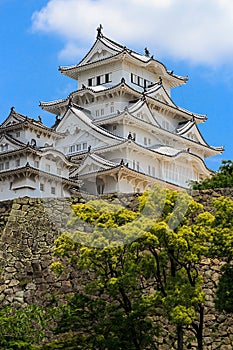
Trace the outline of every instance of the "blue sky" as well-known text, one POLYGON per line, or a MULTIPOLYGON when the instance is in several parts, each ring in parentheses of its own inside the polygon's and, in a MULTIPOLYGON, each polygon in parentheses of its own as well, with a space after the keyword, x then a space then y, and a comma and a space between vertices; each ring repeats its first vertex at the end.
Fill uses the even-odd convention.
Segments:
POLYGON ((97 26, 102 23, 105 35, 122 44, 141 53, 148 47, 151 53, 177 75, 187 75, 189 79, 186 85, 174 89, 172 96, 176 104, 195 113, 206 114, 209 119, 199 127, 205 139, 210 145, 226 147, 223 155, 209 158, 206 162, 209 167, 216 170, 224 159, 233 159, 233 41, 232 37, 233 27, 233 11, 232 0, 153 0, 121 0, 109 2, 105 0, 0 0, 0 37, 1 45, 0 62, 1 66, 0 79, 0 123, 6 118, 12 105, 18 112, 33 118, 42 117, 43 122, 49 126, 54 122, 54 115, 41 111, 38 101, 50 101, 66 97, 70 92, 76 89, 76 82, 58 73, 58 66, 77 64, 95 41, 97 26))

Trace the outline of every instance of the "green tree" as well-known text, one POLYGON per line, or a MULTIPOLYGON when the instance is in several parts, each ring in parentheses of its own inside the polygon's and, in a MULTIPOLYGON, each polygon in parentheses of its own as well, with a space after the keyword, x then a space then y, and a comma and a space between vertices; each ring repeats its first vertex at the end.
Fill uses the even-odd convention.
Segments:
POLYGON ((211 253, 213 257, 218 257, 225 262, 222 268, 222 275, 220 278, 218 288, 216 294, 216 298, 215 302, 216 308, 220 311, 225 311, 229 313, 233 313, 233 289, 232 285, 233 271, 232 261, 233 255, 233 202, 230 198, 226 197, 220 197, 214 200, 213 204, 215 208, 215 215, 214 220, 212 224, 212 230, 214 231, 213 238, 211 246, 211 253))
MULTIPOLYGON (((157 332, 155 316, 159 314, 162 306, 163 314, 177 329, 178 350, 183 350, 183 335, 188 328, 194 332, 198 342, 198 349, 203 350, 202 340, 204 304, 204 294, 202 290, 202 279, 197 267, 203 255, 209 254, 209 248, 212 237, 212 223, 214 219, 212 215, 203 211, 203 207, 183 192, 178 193, 156 187, 154 190, 145 192, 139 199, 139 211, 135 213, 119 206, 111 205, 102 201, 91 201, 86 204, 74 205, 74 215, 70 222, 70 227, 75 232, 64 234, 55 241, 54 254, 66 261, 76 265, 78 269, 86 271, 85 284, 89 275, 90 279, 83 289, 84 295, 98 302, 105 300, 104 316, 99 318, 94 328, 92 326, 93 336, 101 340, 95 348, 102 349, 124 348, 131 349, 156 349, 155 341, 152 336, 152 332, 157 332), (88 234, 74 229, 85 222, 88 226, 88 234), (122 333, 127 333, 127 337, 122 338, 122 333)), ((56 271, 61 273, 62 263, 56 262, 51 267, 56 271)))
MULTIPOLYGON (((165 314, 168 315, 172 323, 176 325, 177 329, 178 349, 183 349, 183 328, 191 327, 194 332, 197 339, 199 350, 203 348, 202 344, 203 340, 202 331, 203 333, 204 294, 202 290, 202 279, 197 267, 204 255, 208 254, 212 233, 210 227, 214 219, 212 215, 203 211, 203 206, 197 203, 185 193, 180 193, 167 191, 166 199, 160 219, 144 234, 143 238, 144 250, 150 252, 150 255, 144 255, 152 261, 152 265, 149 270, 151 274, 149 278, 154 278, 155 283, 154 289, 161 292, 165 314)), ((146 192, 143 196, 147 196, 146 192)), ((148 202, 143 199, 143 202, 148 202)))
POLYGON ((219 167, 219 171, 212 175, 212 177, 208 179, 204 179, 203 181, 197 182, 191 182, 191 187, 198 190, 211 189, 220 188, 233 187, 233 161, 229 160, 223 160, 222 162, 222 166, 219 167))
MULTIPOLYGON (((75 329, 85 329, 84 321, 92 321, 91 328, 89 322, 88 333, 85 341, 91 346, 97 349, 147 349, 151 341, 150 337, 152 324, 143 296, 143 288, 140 277, 140 268, 141 254, 139 250, 129 245, 121 244, 126 238, 125 230, 118 230, 122 225, 127 226, 137 214, 118 206, 114 206, 101 202, 95 201, 82 206, 82 210, 77 206, 73 207, 78 221, 85 216, 85 221, 92 224, 92 234, 88 235, 76 231, 74 235, 64 234, 56 240, 55 255, 66 257, 75 262, 80 270, 85 270, 89 273, 85 275, 85 286, 83 290, 84 299, 79 295, 76 300, 76 304, 85 300, 85 317, 80 317, 75 324, 75 329), (95 312, 95 320, 93 323, 93 308, 95 312)), ((57 262, 51 266, 56 272, 60 272, 61 265, 57 262)), ((78 223, 74 217, 71 222, 72 226, 78 223)), ((68 324, 73 323, 73 317, 68 317, 68 324)))
POLYGON ((233 202, 230 198, 221 196, 213 201, 213 205, 215 209, 214 219, 212 223, 212 229, 214 232, 211 250, 213 256, 217 256, 223 259, 229 263, 232 261, 233 255, 233 202))
POLYGON ((45 321, 46 317, 45 309, 32 305, 31 306, 14 308, 9 306, 0 309, 0 348, 8 350, 33 350, 37 349, 35 344, 39 344, 44 336, 44 330, 46 323, 45 321))
POLYGON ((228 313, 233 313, 233 286, 232 282, 233 278, 233 267, 227 264, 225 265, 224 265, 222 269, 222 273, 223 273, 219 281, 218 290, 217 288, 215 304, 217 310, 221 311, 225 311, 228 313))

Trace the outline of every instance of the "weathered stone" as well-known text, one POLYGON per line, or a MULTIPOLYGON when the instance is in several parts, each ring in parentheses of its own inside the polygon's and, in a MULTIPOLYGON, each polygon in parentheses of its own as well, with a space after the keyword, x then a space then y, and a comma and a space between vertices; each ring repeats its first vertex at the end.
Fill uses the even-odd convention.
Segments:
MULTIPOLYGON (((45 305, 50 303, 53 295, 57 296, 60 304, 71 294, 81 290, 81 274, 76 271, 71 270, 59 277, 55 276, 49 269, 52 259, 52 249, 55 239, 66 227, 67 220, 71 218, 71 204, 83 203, 95 197, 88 195, 84 197, 80 194, 72 199, 53 199, 45 200, 29 198, 20 198, 0 205, 0 266, 2 271, 0 289, 0 301, 2 306, 10 303, 14 306, 32 304, 45 305)), ((204 281, 203 286, 206 296, 204 323, 204 350, 211 350, 233 350, 233 318, 219 313, 215 310, 214 299, 219 278, 221 274, 220 268, 225 263, 215 259, 203 259, 199 267, 202 272, 204 281)), ((160 350, 174 350, 176 345, 169 342, 169 337, 175 337, 175 330, 166 319, 158 316, 158 323, 162 325, 161 334, 158 344, 160 350)), ((138 208, 138 195, 127 195, 115 194, 102 197, 112 203, 122 205, 127 208, 138 208)), ((209 191, 192 191, 195 200, 202 202, 206 209, 213 213, 212 198, 224 194, 224 191, 209 191)), ((78 229, 89 233, 90 227, 81 221, 77 225, 78 229)), ((233 199, 233 189, 227 189, 227 195, 233 199)), ((192 340, 192 350, 198 349, 196 343, 192 340)))
POLYGON ((9 266, 4 269, 9 273, 12 273, 18 271, 14 268, 16 267, 9 266))
POLYGON ((232 345, 228 344, 229 345, 221 345, 220 350, 232 350, 232 345))
POLYGON ((7 295, 12 295, 13 293, 13 289, 11 288, 6 287, 8 288, 4 290, 4 294, 7 295))
POLYGON ((15 301, 21 304, 25 303, 24 302, 24 299, 20 297, 14 297, 12 301, 15 301))
POLYGON ((19 284, 19 281, 14 279, 12 279, 9 284, 8 287, 13 287, 19 284))
POLYGON ((15 294, 16 298, 17 297, 23 298, 24 295, 24 291, 17 291, 15 294))

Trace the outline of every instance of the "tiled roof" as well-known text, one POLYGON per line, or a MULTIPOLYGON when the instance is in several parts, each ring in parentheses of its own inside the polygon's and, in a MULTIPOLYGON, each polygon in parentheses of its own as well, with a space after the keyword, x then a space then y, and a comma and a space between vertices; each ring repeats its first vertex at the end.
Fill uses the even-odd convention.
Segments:
POLYGON ((105 36, 102 36, 98 38, 97 39, 87 54, 78 64, 72 66, 64 67, 66 66, 62 66, 58 69, 63 73, 70 70, 75 70, 84 66, 98 63, 99 61, 103 62, 103 61, 111 60, 113 56, 114 58, 118 55, 120 55, 123 53, 130 56, 135 59, 140 61, 147 65, 150 64, 156 64, 160 66, 168 76, 175 80, 180 81, 180 84, 185 82, 187 81, 187 77, 183 77, 173 74, 173 72, 168 71, 166 67, 163 63, 159 61, 154 59, 153 56, 149 56, 140 54, 133 50, 129 49, 125 46, 121 45, 116 42, 105 36), (86 63, 86 58, 90 52, 94 49, 95 45, 99 42, 100 42, 114 52, 112 56, 96 61, 92 63, 86 63))

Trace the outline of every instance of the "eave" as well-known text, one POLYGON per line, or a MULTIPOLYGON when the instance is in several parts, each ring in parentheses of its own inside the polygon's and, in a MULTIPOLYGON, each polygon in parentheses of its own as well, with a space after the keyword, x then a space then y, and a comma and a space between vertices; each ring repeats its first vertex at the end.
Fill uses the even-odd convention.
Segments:
MULTIPOLYGON (((43 109, 55 114, 61 114, 61 110, 64 112, 65 109, 73 99, 77 99, 79 96, 82 97, 86 95, 84 94, 89 94, 96 98, 100 96, 111 94, 112 95, 116 94, 121 95, 127 93, 135 99, 140 99, 143 95, 146 100, 149 106, 152 105, 164 111, 168 111, 175 115, 183 118, 186 120, 190 120, 194 119, 198 122, 202 122, 206 120, 206 116, 199 115, 169 104, 162 101, 154 98, 150 96, 147 96, 146 92, 143 94, 137 90, 126 84, 124 78, 120 83, 112 87, 104 88, 104 84, 102 90, 96 91, 90 87, 86 87, 72 92, 70 94, 66 99, 48 102, 41 102, 40 105, 43 109)), ((80 103, 74 102, 78 105, 80 103)), ((81 109, 85 107, 80 106, 81 109)))
POLYGON ((81 180, 89 179, 103 176, 110 175, 118 174, 118 179, 120 174, 120 173, 125 174, 132 177, 132 179, 137 179, 138 177, 141 181, 145 181, 147 182, 147 186, 151 186, 155 183, 157 183, 163 187, 170 188, 168 189, 175 190, 187 190, 184 187, 176 185, 175 184, 168 181, 165 181, 155 177, 153 177, 149 175, 142 172, 139 172, 130 168, 129 168, 124 165, 117 165, 116 167, 108 169, 101 170, 84 174, 82 175, 78 175, 78 179, 81 180))
POLYGON ((197 155, 192 153, 187 150, 176 150, 176 153, 172 154, 168 154, 159 152, 154 149, 147 148, 131 140, 127 140, 117 145, 112 145, 107 147, 103 147, 93 150, 97 154, 104 154, 104 153, 113 151, 113 150, 125 148, 130 149, 130 150, 135 149, 136 152, 141 152, 139 153, 147 154, 149 157, 154 155, 155 156, 160 158, 161 159, 166 159, 176 158, 183 154, 186 154, 193 157, 197 157, 199 159, 204 163, 204 161, 197 155))
POLYGON ((0 139, 4 138, 11 144, 13 144, 20 147, 24 147, 25 145, 26 144, 18 140, 7 134, 5 130, 3 130, 3 133, 0 128, 0 139))
POLYGON ((25 129, 29 129, 29 128, 34 130, 37 132, 52 136, 58 139, 58 138, 62 138, 62 135, 43 125, 34 124, 31 120, 25 119, 25 120, 18 123, 3 127, 0 127, 0 133, 5 132, 13 131, 15 130, 19 130, 23 128, 25 129))
POLYGON ((96 40, 94 44, 87 54, 79 64, 71 66, 60 66, 59 71, 63 74, 73 79, 78 80, 80 72, 90 69, 95 68, 104 64, 108 64, 114 61, 118 60, 130 62, 138 66, 139 65, 147 69, 149 68, 152 72, 163 76, 169 82, 171 87, 179 86, 187 82, 188 78, 175 75, 167 70, 166 66, 161 62, 153 58, 153 56, 150 57, 144 56, 134 51, 120 45, 109 39, 105 37, 103 37, 96 40), (86 62, 87 58, 94 49, 98 42, 98 40, 103 43, 104 46, 109 49, 110 52, 112 52, 112 56, 100 59, 93 62, 86 62), (112 45, 115 45, 115 50, 114 48, 112 45))
POLYGON ((38 150, 35 149, 30 146, 27 146, 27 145, 22 148, 10 151, 5 152, 1 152, 0 155, 0 159, 8 159, 19 155, 28 154, 34 154, 38 155, 38 150))
POLYGON ((63 153, 54 149, 42 148, 34 148, 29 145, 27 145, 22 148, 10 151, 0 153, 0 159, 6 159, 15 158, 15 156, 18 156, 28 154, 32 154, 38 156, 39 158, 51 156, 54 158, 58 158, 65 164, 69 167, 76 167, 77 165, 76 163, 69 161, 63 153))
POLYGON ((172 132, 162 128, 162 127, 155 125, 152 124, 144 120, 138 118, 134 116, 134 115, 127 112, 123 112, 123 113, 105 118, 99 119, 94 120, 93 123, 97 125, 104 125, 120 121, 125 122, 125 118, 127 115, 127 118, 133 122, 138 125, 144 130, 146 129, 154 134, 166 136, 170 138, 175 139, 179 142, 184 142, 184 140, 187 144, 187 148, 192 146, 200 149, 201 151, 206 150, 211 153, 209 156, 214 155, 221 153, 224 149, 221 147, 215 147, 209 146, 205 141, 205 145, 185 137, 176 133, 172 133, 172 132))
POLYGON ((42 178, 42 177, 59 182, 63 184, 64 185, 75 187, 79 186, 79 183, 77 181, 68 179, 49 173, 46 172, 30 166, 31 165, 27 164, 23 167, 2 171, 0 173, 0 179, 4 179, 7 178, 7 180, 10 176, 14 176, 18 177, 23 176, 28 177, 32 175, 34 175, 42 178))
MULTIPOLYGON (((97 133, 98 135, 102 135, 103 138, 105 138, 105 140, 119 142, 117 143, 122 142, 123 138, 114 134, 99 126, 92 124, 92 122, 89 117, 87 117, 85 113, 83 113, 79 115, 77 114, 77 110, 79 110, 79 108, 73 104, 71 105, 70 105, 68 111, 67 109, 67 114, 69 110, 70 111, 88 128, 92 127, 93 132, 97 133)), ((65 118, 65 115, 64 115, 60 123, 62 123, 65 118)))

